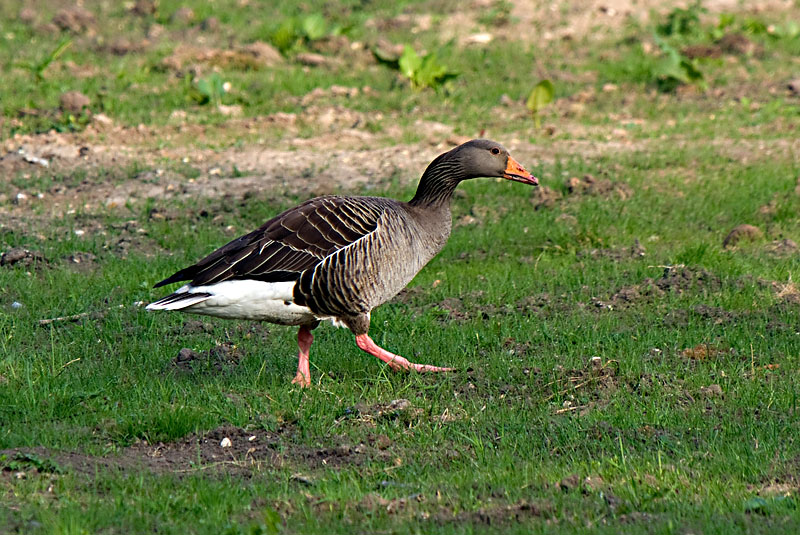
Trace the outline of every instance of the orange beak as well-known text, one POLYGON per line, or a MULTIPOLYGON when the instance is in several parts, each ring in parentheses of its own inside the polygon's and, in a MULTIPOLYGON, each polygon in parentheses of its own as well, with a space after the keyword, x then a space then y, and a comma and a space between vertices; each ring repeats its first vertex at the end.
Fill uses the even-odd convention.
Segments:
POLYGON ((515 160, 510 155, 508 158, 507 166, 503 174, 503 178, 510 180, 532 185, 536 186, 540 185, 538 179, 526 170, 515 160))

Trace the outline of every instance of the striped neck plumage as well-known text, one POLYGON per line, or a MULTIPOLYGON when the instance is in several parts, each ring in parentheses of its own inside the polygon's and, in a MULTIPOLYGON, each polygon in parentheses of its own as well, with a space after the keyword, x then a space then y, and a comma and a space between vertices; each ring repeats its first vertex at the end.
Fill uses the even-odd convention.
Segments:
POLYGON ((448 205, 455 189, 462 180, 468 178, 463 168, 462 161, 448 157, 451 153, 445 153, 433 161, 424 172, 419 184, 415 195, 409 203, 413 206, 435 206, 448 205))

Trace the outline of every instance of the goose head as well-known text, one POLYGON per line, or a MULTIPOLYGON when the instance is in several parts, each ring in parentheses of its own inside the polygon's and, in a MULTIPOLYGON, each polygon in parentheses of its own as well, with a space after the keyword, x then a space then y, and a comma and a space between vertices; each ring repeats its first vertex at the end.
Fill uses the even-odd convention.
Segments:
POLYGON ((483 177, 500 177, 510 180, 528 184, 538 186, 538 179, 527 171, 510 155, 507 149, 497 142, 485 139, 475 139, 463 144, 446 154, 459 163, 462 169, 464 179, 483 177))

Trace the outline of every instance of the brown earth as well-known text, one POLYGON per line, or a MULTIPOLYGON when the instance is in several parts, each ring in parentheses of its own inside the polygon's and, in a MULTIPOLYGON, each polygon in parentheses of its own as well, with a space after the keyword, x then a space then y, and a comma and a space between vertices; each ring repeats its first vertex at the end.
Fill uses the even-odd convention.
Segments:
POLYGON ((0 451, 8 459, 14 459, 18 453, 31 454, 40 459, 48 459, 61 469, 91 477, 99 470, 124 471, 142 469, 158 474, 171 473, 178 474, 195 472, 200 470, 245 475, 257 471, 289 467, 309 470, 347 465, 359 465, 368 460, 390 459, 391 455, 386 448, 380 449, 369 445, 352 443, 344 436, 332 436, 325 446, 313 447, 297 444, 294 439, 297 432, 293 427, 284 427, 276 431, 255 430, 251 431, 228 425, 203 433, 189 435, 175 442, 152 444, 140 441, 112 455, 104 456, 95 456, 74 452, 60 452, 39 447, 33 448, 18 448, 0 451))

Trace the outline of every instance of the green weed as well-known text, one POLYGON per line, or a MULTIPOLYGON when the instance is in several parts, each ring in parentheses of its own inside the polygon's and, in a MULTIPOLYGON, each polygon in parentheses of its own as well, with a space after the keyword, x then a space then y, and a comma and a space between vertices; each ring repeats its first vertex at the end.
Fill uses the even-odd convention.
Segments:
POLYGON ((271 32, 270 37, 271 42, 280 50, 285 53, 300 46, 316 41, 329 36, 338 35, 342 31, 341 27, 329 23, 322 14, 315 13, 301 17, 293 17, 285 19, 278 27, 271 32))
POLYGON ((375 56, 383 63, 400 71, 411 83, 412 87, 421 88, 431 87, 435 89, 446 86, 448 81, 457 77, 458 73, 450 69, 440 61, 437 52, 430 52, 421 57, 410 45, 406 45, 401 55, 396 58, 384 55, 380 50, 374 49, 375 56))
POLYGON ((540 111, 552 102, 554 98, 554 88, 553 83, 549 80, 545 79, 536 84, 527 99, 526 106, 531 112, 536 128, 541 128, 541 122, 540 111))

